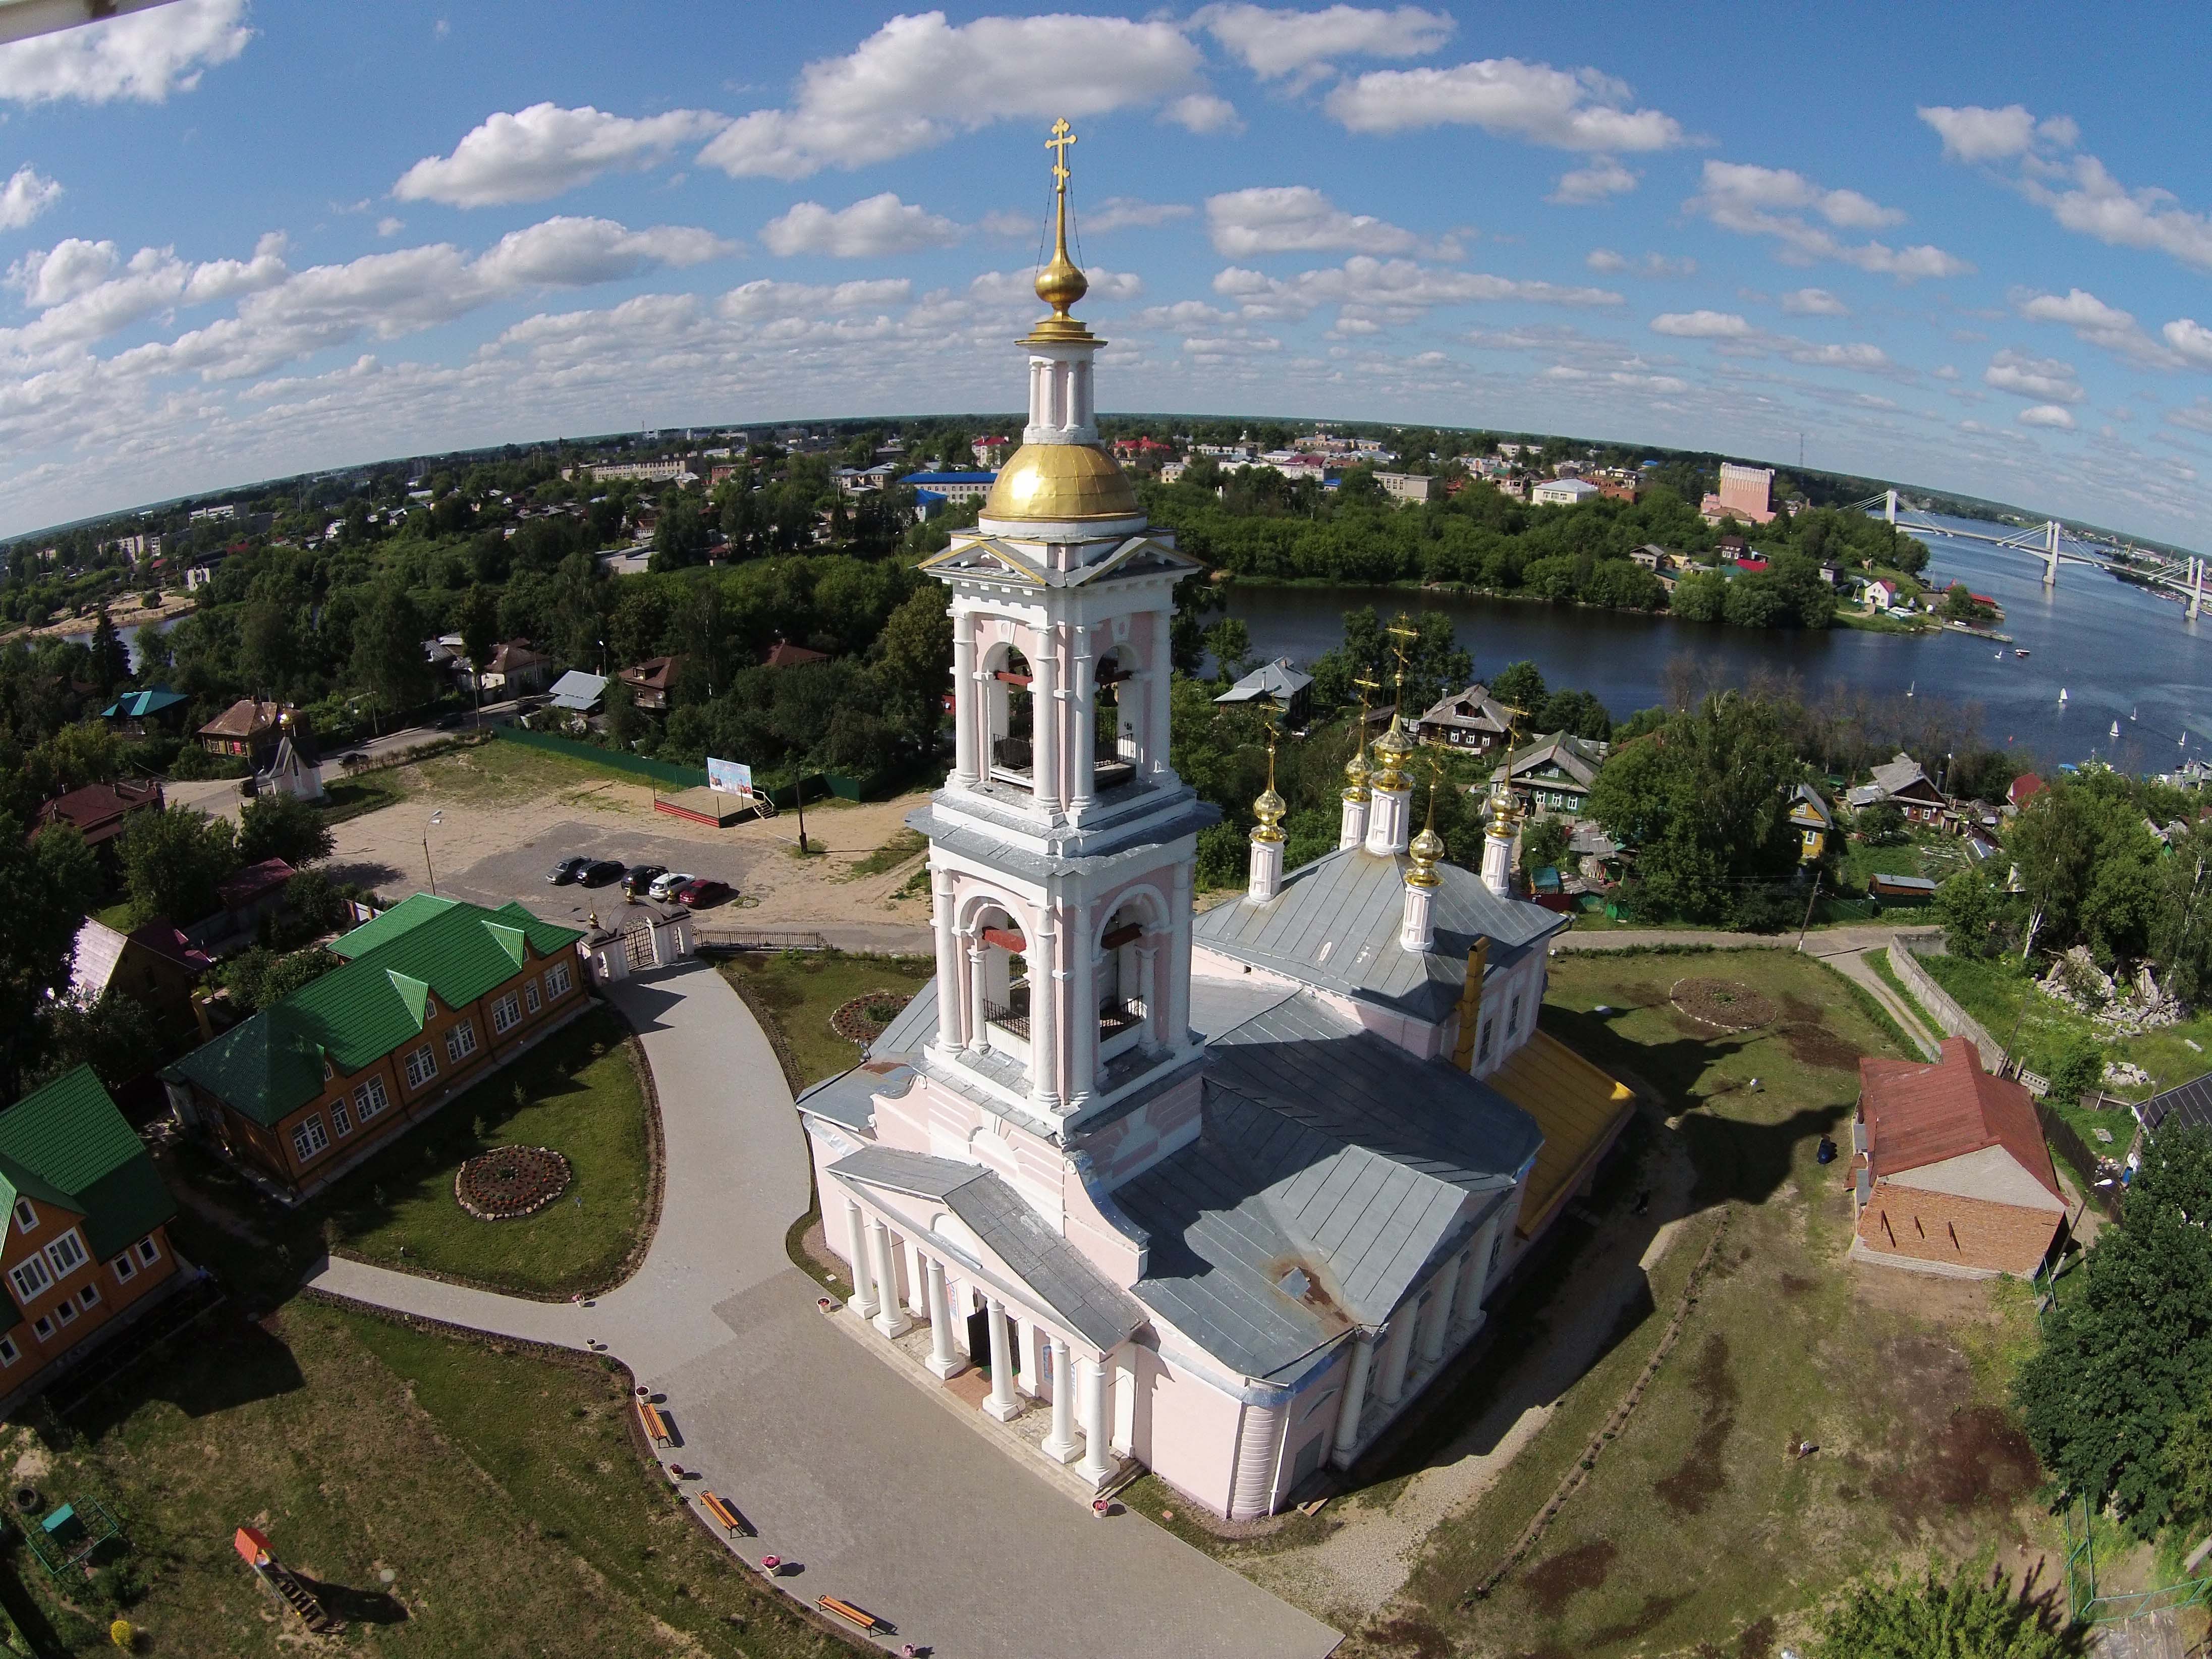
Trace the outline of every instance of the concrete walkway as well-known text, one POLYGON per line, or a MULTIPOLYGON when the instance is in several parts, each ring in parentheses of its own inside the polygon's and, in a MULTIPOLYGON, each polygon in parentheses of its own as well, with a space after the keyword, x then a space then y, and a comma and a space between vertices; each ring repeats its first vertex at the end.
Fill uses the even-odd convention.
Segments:
MULTIPOLYGON (((1553 939, 1553 948, 1564 951, 1611 951, 1668 946, 1681 948, 1798 950, 1799 934, 1794 930, 1775 934, 1680 928, 1626 928, 1622 929, 1570 930, 1553 939)), ((1803 953, 1826 958, 1886 946, 1894 939, 1911 939, 1938 936, 1940 927, 1882 922, 1842 926, 1808 931, 1803 937, 1803 953)))
POLYGON ((1931 1029, 1927 1021, 1879 974, 1869 960, 1876 951, 1864 949, 1830 957, 1831 965, 1868 991, 1893 1019, 1910 1042, 1917 1045, 1925 1059, 1938 1060, 1943 1033, 1931 1029))
POLYGON ((609 999, 639 1032, 660 1103, 666 1170, 659 1228, 637 1276, 592 1304, 546 1304, 461 1288, 347 1261, 319 1263, 306 1281, 319 1291, 471 1328, 580 1350, 602 1343, 665 1402, 678 1445, 665 1455, 703 1475, 684 1489, 710 1488, 736 1504, 761 1534, 741 1544, 748 1560, 772 1553, 804 1566, 781 1585, 803 1600, 835 1593, 896 1624, 900 1641, 982 1659, 1116 1659, 1137 1650, 1224 1659, 1318 1659, 1335 1648, 1339 1634, 1134 1515, 1100 1520, 979 1435, 963 1431, 889 1364, 869 1364, 817 1308, 817 1286, 786 1257, 783 1235, 808 1204, 807 1157, 790 1096, 766 1037, 732 989, 711 968, 697 963, 608 988, 609 999))

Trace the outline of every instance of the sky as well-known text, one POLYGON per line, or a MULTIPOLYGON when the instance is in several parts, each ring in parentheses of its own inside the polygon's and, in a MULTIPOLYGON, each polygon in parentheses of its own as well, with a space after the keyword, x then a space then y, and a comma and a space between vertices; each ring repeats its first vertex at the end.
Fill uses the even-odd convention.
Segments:
POLYGON ((2203 6, 1625 4, 899 11, 866 5, 532 0, 362 6, 184 0, 0 51, 0 535, 303 471, 482 445, 629 429, 1017 408, 1049 184, 1046 129, 1073 121, 1073 202, 1104 409, 1413 422, 1566 434, 1897 478, 2201 547, 2212 488, 2212 122, 2197 80, 2212 33, 2203 6))

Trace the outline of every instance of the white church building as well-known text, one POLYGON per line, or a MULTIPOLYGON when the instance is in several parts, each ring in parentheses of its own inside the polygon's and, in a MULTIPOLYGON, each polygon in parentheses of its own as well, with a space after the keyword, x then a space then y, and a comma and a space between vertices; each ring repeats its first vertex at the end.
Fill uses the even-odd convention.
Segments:
POLYGON ((927 1322, 929 1365, 940 1377, 985 1367, 992 1416, 1049 1410, 1043 1453, 1104 1486, 1133 1460, 1226 1516, 1272 1513, 1326 1466, 1350 1468, 1482 1328, 1498 1285, 1595 1170, 1630 1117, 1630 1091, 1536 1029, 1549 940, 1566 919, 1511 895, 1516 822, 1501 800, 1489 823, 1481 876, 1449 865, 1434 834, 1413 835, 1412 742, 1398 721, 1347 767, 1340 848, 1285 872, 1279 797, 1261 797, 1246 893, 1198 915, 1192 897, 1195 835, 1218 817, 1176 775, 1169 747, 1170 637, 1176 583, 1200 568, 1148 521, 1094 425, 1092 334, 1068 312, 1086 285, 1066 256, 1061 242, 1036 288, 1053 311, 1028 334, 1029 423, 977 521, 925 567, 951 591, 957 744, 952 775, 911 823, 930 839, 937 975, 852 1070, 800 1098, 830 1245, 851 1265, 850 1313, 893 1339, 927 1322))

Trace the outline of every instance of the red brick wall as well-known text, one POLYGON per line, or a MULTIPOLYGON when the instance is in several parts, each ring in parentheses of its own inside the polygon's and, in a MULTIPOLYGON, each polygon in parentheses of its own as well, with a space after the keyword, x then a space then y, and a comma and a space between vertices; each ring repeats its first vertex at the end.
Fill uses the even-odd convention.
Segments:
MULTIPOLYGON (((20 1354, 15 1363, 0 1367, 0 1392, 7 1392, 73 1348, 176 1272, 173 1255, 164 1227, 152 1232, 160 1256, 152 1265, 139 1263, 134 1241, 125 1248, 135 1271, 127 1280, 116 1277, 112 1261, 93 1257, 46 1287, 21 1309, 22 1319, 11 1331, 20 1354), (88 1284, 96 1288, 100 1300, 64 1325, 53 1316, 58 1304, 65 1300, 80 1308, 79 1293, 88 1284), (35 1320, 42 1315, 50 1316, 51 1334, 42 1340, 35 1332, 35 1320)), ((88 1254, 92 1248, 82 1215, 33 1200, 38 1224, 27 1234, 18 1228, 12 1214, 0 1212, 0 1226, 5 1229, 4 1243, 0 1243, 0 1273, 74 1228, 88 1254)))
POLYGON ((1877 1181, 1856 1224, 1857 1237, 1870 1250, 1923 1261, 2007 1272, 2024 1278, 2033 1273, 2048 1249, 2061 1219, 2052 1212, 1877 1181))

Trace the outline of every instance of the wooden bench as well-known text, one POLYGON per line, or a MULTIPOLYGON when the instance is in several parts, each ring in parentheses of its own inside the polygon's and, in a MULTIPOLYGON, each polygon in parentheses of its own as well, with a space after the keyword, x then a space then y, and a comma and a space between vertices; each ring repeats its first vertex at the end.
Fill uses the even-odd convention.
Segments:
POLYGON ((699 1497, 700 1504, 711 1517, 734 1534, 754 1535, 754 1530, 742 1515, 725 1499, 710 1491, 702 1491, 699 1497))
POLYGON ((665 1447, 672 1443, 665 1421, 656 1406, 650 1400, 641 1395, 637 1401, 637 1413, 642 1428, 652 1443, 656 1446, 665 1447))
POLYGON ((854 1623, 864 1630, 873 1632, 885 1629, 884 1622, 858 1607, 838 1597, 826 1594, 817 1597, 817 1607, 823 1613, 837 1615, 854 1623))

